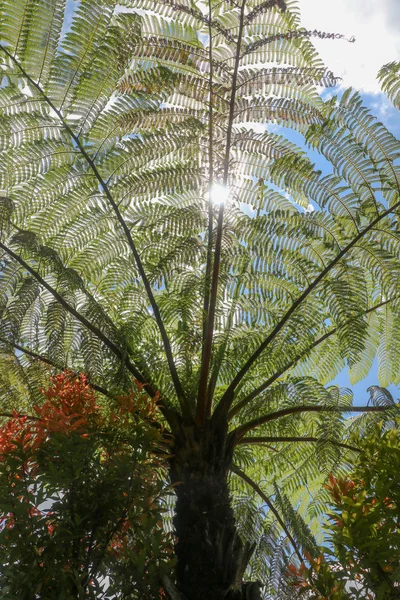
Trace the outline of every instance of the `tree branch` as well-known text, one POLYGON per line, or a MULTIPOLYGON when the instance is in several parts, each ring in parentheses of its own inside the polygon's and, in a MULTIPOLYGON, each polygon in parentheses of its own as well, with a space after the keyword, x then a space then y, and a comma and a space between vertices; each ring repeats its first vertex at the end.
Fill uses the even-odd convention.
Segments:
MULTIPOLYGON (((208 149, 209 155, 209 187, 208 191, 209 195, 208 202, 208 229, 207 252, 203 309, 203 329, 202 354, 200 376, 198 394, 198 405, 208 403, 206 399, 207 379, 207 375, 205 371, 207 367, 205 354, 207 345, 208 333, 208 319, 210 299, 210 290, 212 263, 213 229, 213 204, 211 196, 214 175, 213 164, 213 75, 212 52, 212 32, 211 27, 212 11, 211 0, 209 0, 209 60, 210 64, 209 81, 209 145, 208 149)), ((209 412, 207 406, 206 413, 209 412)))
POLYGON ((39 93, 55 113, 74 142, 91 169, 113 210, 122 228, 135 261, 142 280, 154 314, 163 342, 169 368, 176 392, 183 411, 186 411, 186 404, 185 397, 176 368, 172 354, 171 346, 161 316, 159 309, 152 291, 150 283, 147 277, 138 252, 128 227, 116 203, 111 194, 107 184, 100 174, 93 160, 85 150, 79 138, 64 119, 60 111, 42 89, 40 85, 33 80, 27 73, 19 62, 4 46, 0 44, 0 48, 13 62, 16 65, 23 75, 39 93))
MULTIPOLYGON (((252 400, 266 389, 312 350, 327 339, 332 336, 337 332, 338 328, 335 327, 316 340, 306 349, 295 358, 275 373, 267 380, 255 389, 232 408, 228 415, 228 420, 231 420, 244 407, 252 400)), ((368 314, 386 305, 399 297, 397 295, 393 298, 381 302, 353 318, 342 324, 342 326, 345 326, 352 322, 355 318, 359 318, 368 314)))
POLYGON ((300 406, 287 408, 258 417, 234 429, 229 435, 232 436, 235 445, 239 444, 240 439, 250 431, 268 422, 293 414, 308 412, 381 412, 387 410, 388 406, 372 406, 330 407, 318 405, 304 405, 300 406))
POLYGON ((242 444, 246 445, 261 444, 265 443, 298 442, 326 442, 336 446, 340 447, 357 452, 361 453, 363 451, 361 449, 354 446, 349 445, 345 443, 338 442, 334 440, 324 440, 320 438, 307 436, 308 437, 260 437, 248 437, 242 438, 237 441, 236 445, 242 444))
MULTIPOLYGON (((208 317, 206 329, 207 333, 203 351, 203 358, 200 373, 200 384, 202 387, 202 394, 199 398, 196 413, 196 423, 201 426, 204 424, 207 414, 207 397, 206 392, 212 349, 215 313, 217 298, 221 254, 223 227, 224 207, 224 203, 221 201, 218 217, 211 288, 208 317)), ((233 127, 237 82, 240 60, 240 53, 244 24, 246 0, 242 0, 236 54, 232 80, 232 86, 225 152, 223 176, 223 185, 227 186, 228 181, 232 131, 233 127)))
POLYGON ((29 420, 39 421, 42 419, 41 418, 31 415, 22 414, 18 413, 14 414, 15 413, 5 413, 1 412, 0 415, 1 418, 13 419, 18 418, 25 418, 29 420))
MULTIPOLYGON (((19 351, 25 354, 30 356, 35 359, 47 364, 61 371, 65 370, 65 369, 69 370, 68 366, 62 366, 53 361, 47 357, 43 355, 37 353, 27 348, 16 343, 0 337, 0 342, 8 344, 12 346, 19 351)), ((111 398, 115 397, 107 389, 97 384, 88 381, 88 385, 93 389, 106 396, 111 398)), ((72 371, 75 376, 76 372, 72 371)))
POLYGON ((379 215, 367 226, 357 234, 355 238, 342 249, 337 255, 320 273, 295 301, 257 349, 256 349, 237 374, 223 395, 214 413, 214 418, 217 420, 227 414, 233 402, 235 389, 266 348, 272 342, 288 321, 294 312, 300 307, 303 302, 331 270, 368 232, 372 230, 377 223, 395 210, 400 207, 400 201, 379 215))
POLYGON ((273 514, 282 528, 293 547, 296 554, 301 562, 304 562, 304 558, 303 558, 299 549, 295 541, 278 512, 273 505, 271 501, 256 483, 238 467, 232 463, 231 470, 245 481, 249 486, 253 488, 256 492, 266 504, 273 514))

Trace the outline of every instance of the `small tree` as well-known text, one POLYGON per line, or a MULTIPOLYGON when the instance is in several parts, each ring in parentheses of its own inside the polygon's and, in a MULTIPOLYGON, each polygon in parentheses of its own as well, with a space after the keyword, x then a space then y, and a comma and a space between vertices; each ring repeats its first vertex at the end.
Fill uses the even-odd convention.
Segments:
POLYGON ((330 493, 331 512, 327 526, 329 547, 322 548, 319 556, 307 556, 308 566, 304 562, 298 567, 289 565, 293 586, 299 591, 299 595, 318 600, 356 600, 360 599, 395 600, 400 597, 400 524, 399 520, 400 504, 399 476, 400 470, 400 420, 398 416, 390 425, 381 422, 353 435, 353 441, 360 449, 360 453, 350 473, 344 477, 330 476, 326 488, 330 493))
POLYGON ((400 597, 400 488, 399 484, 400 462, 400 419, 395 420, 397 427, 387 429, 382 422, 377 424, 362 437, 357 440, 362 451, 352 473, 346 478, 330 478, 329 489, 333 503, 333 512, 330 523, 330 539, 338 559, 349 579, 359 583, 355 597, 365 597, 361 594, 372 593, 377 600, 394 600, 400 597))
POLYGON ((0 560, 0 588, 3 597, 33 599, 107 598, 154 599, 159 597, 160 577, 169 571, 172 548, 162 528, 161 503, 163 489, 159 475, 164 467, 160 455, 162 451, 162 434, 154 402, 149 404, 140 391, 118 399, 112 408, 99 407, 96 397, 83 375, 77 376, 67 373, 54 377, 49 388, 43 391, 44 403, 34 407, 36 415, 31 417, 16 414, 0 428, 0 560))

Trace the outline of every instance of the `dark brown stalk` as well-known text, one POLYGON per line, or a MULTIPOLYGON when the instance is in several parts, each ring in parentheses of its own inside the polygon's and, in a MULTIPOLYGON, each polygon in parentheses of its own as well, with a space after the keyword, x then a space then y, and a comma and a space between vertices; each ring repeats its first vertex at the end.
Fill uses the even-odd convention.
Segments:
POLYGON ((308 442, 319 442, 330 443, 333 445, 357 452, 363 452, 360 448, 333 440, 325 439, 327 440, 321 440, 321 438, 315 437, 305 436, 301 437, 271 437, 256 436, 252 437, 248 437, 242 438, 238 441, 236 445, 242 444, 245 445, 255 445, 267 443, 282 443, 301 442, 299 443, 308 442))
POLYGON ((209 186, 208 191, 209 195, 208 202, 208 235, 204 298, 203 307, 203 335, 201 368, 198 395, 198 403, 199 405, 205 402, 204 398, 206 393, 207 383, 207 376, 203 376, 206 368, 205 356, 206 342, 208 335, 208 319, 210 296, 210 281, 212 266, 213 227, 213 205, 211 195, 214 175, 213 170, 213 75, 212 52, 212 30, 211 26, 212 14, 211 0, 209 0, 209 61, 210 65, 209 80, 209 145, 208 149, 209 155, 209 186))
POLYGON ((308 412, 374 412, 381 412, 389 409, 385 406, 362 406, 340 407, 329 407, 317 405, 305 405, 303 406, 291 407, 267 414, 252 420, 238 427, 229 434, 233 439, 236 446, 239 443, 240 439, 250 431, 266 423, 292 414, 308 412))
MULTIPOLYGON (((211 357, 213 337, 215 313, 217 298, 221 252, 223 228, 224 204, 221 201, 218 217, 212 279, 210 296, 206 339, 204 344, 203 357, 200 373, 200 382, 206 381, 203 385, 207 385, 211 357)), ((232 88, 228 123, 223 175, 223 185, 227 186, 229 171, 229 164, 232 132, 233 126, 238 72, 240 61, 240 55, 245 13, 245 6, 246 0, 243 0, 241 8, 234 71, 233 69, 232 88)), ((198 403, 196 413, 196 423, 203 427, 207 414, 207 403, 206 388, 204 388, 204 392, 198 403)))

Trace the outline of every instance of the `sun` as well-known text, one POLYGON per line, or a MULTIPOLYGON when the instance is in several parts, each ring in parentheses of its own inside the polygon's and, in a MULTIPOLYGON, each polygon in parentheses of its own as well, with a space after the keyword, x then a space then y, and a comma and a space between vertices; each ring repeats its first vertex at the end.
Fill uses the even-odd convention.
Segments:
POLYGON ((225 204, 228 199, 229 195, 229 190, 227 186, 222 184, 213 184, 210 189, 210 198, 212 203, 218 205, 225 204))

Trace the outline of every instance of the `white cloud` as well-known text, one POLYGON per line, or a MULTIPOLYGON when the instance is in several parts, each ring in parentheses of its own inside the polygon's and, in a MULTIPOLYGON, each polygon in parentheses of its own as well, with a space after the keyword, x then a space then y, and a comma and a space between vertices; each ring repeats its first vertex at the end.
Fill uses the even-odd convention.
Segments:
POLYGON ((380 120, 384 122, 388 120, 390 121, 393 117, 397 120, 398 116, 396 111, 393 107, 390 101, 382 94, 373 96, 369 102, 369 106, 372 110, 373 114, 380 120))
POLYGON ((380 88, 376 78, 377 72, 383 64, 400 58, 400 38, 398 34, 400 30, 400 0, 330 0, 300 0, 300 9, 303 26, 311 30, 316 29, 327 32, 344 34, 348 38, 354 35, 356 39, 356 43, 350 43, 344 40, 327 40, 311 39, 328 68, 343 79, 342 86, 347 87, 351 86, 367 92, 379 92, 380 88))

